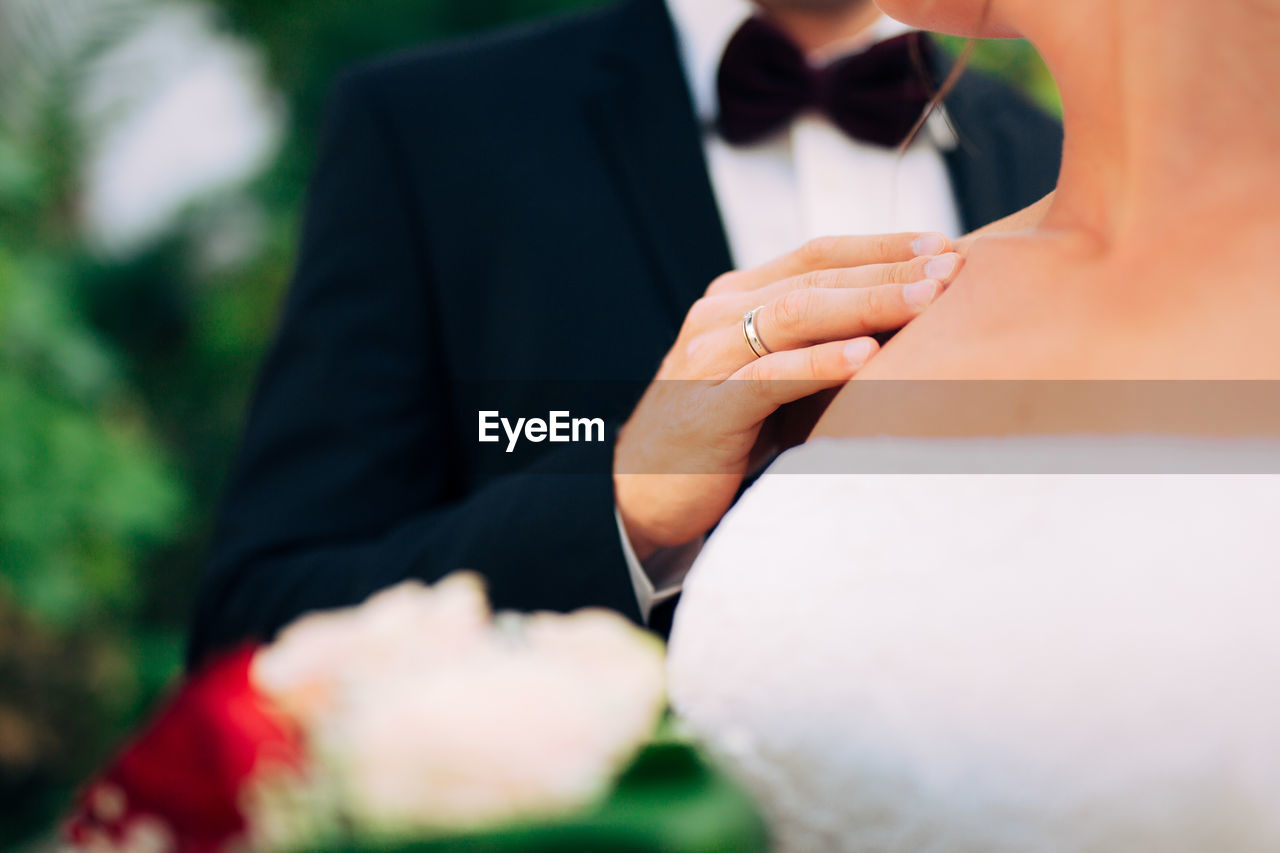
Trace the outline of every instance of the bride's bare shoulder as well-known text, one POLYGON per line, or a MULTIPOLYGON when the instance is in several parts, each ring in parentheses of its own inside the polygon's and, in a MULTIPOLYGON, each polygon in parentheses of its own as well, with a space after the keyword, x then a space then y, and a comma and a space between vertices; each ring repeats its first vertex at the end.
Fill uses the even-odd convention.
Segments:
POLYGON ((812 436, 910 435, 915 436, 994 435, 1072 431, 1103 431, 1280 432, 1280 403, 1271 402, 1270 388, 1248 389, 1249 405, 1266 425, 1224 427, 1229 418, 1182 397, 1212 392, 1208 389, 1146 387, 1131 404, 1123 386, 1091 380, 1280 379, 1280 349, 1274 346, 1275 329, 1280 328, 1280 289, 1251 280, 1231 287, 1204 287, 1222 267, 1210 258, 1200 271, 1173 257, 1096 258, 1076 252, 1065 253, 1040 240, 1015 238, 976 246, 961 275, 926 313, 897 335, 867 367, 834 398, 812 436))

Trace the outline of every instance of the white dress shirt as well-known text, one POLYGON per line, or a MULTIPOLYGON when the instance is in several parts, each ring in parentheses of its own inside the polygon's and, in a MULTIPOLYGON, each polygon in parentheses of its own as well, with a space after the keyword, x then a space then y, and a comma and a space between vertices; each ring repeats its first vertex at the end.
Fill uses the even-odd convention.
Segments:
MULTIPOLYGON (((711 181, 736 269, 751 268, 796 248, 811 238, 837 234, 875 234, 902 231, 931 231, 958 237, 962 227, 942 153, 957 143, 942 112, 934 113, 920 137, 904 152, 853 140, 820 114, 808 111, 771 137, 750 145, 730 145, 714 131, 718 111, 717 76, 723 51, 736 31, 758 9, 748 0, 666 0, 677 31, 681 59, 698 120, 711 181)), ((619 516, 618 525, 640 609, 646 621, 653 605, 676 594, 702 542, 660 552, 642 566, 633 552, 619 516)), ((861 36, 809 58, 817 64, 832 61, 908 31, 906 26, 884 15, 861 36)))

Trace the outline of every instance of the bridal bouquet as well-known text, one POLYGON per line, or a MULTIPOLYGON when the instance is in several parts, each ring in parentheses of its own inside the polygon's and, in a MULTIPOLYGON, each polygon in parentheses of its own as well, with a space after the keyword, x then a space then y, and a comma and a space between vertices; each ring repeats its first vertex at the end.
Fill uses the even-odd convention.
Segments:
POLYGON ((662 831, 661 801, 687 824, 691 817, 748 845, 759 846, 758 826, 735 791, 717 779, 686 745, 652 741, 664 711, 664 650, 660 641, 607 611, 581 611, 572 615, 490 613, 481 580, 460 572, 431 587, 410 581, 376 596, 357 608, 307 616, 285 630, 273 644, 233 653, 192 678, 146 731, 81 796, 65 830, 71 850, 152 853, 216 853, 353 849, 413 842, 419 850, 435 839, 527 840, 537 849, 608 848, 611 833, 628 830, 627 849, 643 849, 646 834, 656 849, 697 849, 662 831))

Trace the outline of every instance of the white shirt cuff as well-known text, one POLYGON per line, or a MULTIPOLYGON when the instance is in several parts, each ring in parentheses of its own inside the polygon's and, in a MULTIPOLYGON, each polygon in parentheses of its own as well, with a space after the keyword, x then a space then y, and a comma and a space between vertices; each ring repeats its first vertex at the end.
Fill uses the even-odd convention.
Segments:
POLYGON ((624 555, 643 622, 647 625, 652 610, 656 605, 677 595, 690 568, 700 552, 705 541, 705 536, 681 546, 660 549, 642 564, 632 547, 619 511, 615 508, 615 517, 624 555))

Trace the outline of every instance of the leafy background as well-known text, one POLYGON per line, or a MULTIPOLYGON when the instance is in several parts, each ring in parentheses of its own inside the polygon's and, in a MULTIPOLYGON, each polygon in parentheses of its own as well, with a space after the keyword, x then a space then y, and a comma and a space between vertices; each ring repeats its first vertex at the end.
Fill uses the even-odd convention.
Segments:
MULTIPOLYGON (((235 442, 256 365, 271 332, 290 267, 299 214, 326 89, 338 68, 371 55, 592 4, 597 0, 34 0, 0 0, 0 850, 41 843, 76 783, 102 761, 179 673, 184 630, 218 492, 235 442), (238 131, 201 112, 226 93, 212 74, 219 68, 241 82, 240 111, 254 118, 238 131), (145 122, 155 92, 168 91, 171 135, 145 122), (169 199, 147 218, 131 206, 139 197, 169 199), (202 51, 223 58, 200 73, 202 51), (164 89, 178 79, 193 81, 187 89, 164 89)), ((975 64, 1019 82, 1050 109, 1057 108, 1052 84, 1027 44, 1006 42, 981 45, 975 64)))

